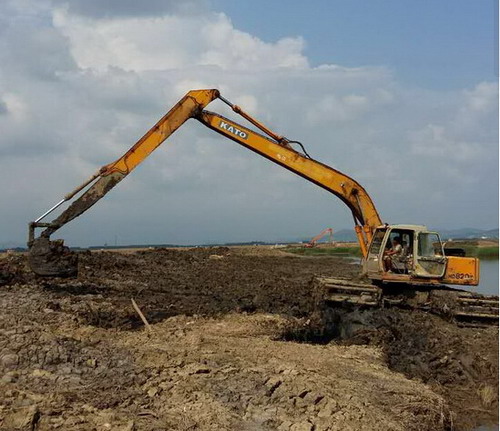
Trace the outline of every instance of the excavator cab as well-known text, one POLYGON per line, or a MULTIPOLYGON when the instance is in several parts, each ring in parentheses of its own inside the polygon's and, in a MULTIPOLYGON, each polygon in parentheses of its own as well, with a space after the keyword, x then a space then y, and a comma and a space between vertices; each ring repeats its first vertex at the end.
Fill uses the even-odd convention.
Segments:
POLYGON ((363 272, 371 279, 377 282, 394 282, 418 284, 456 284, 477 285, 479 281, 479 262, 477 258, 453 256, 446 256, 444 247, 437 232, 429 231, 425 226, 413 225, 387 225, 376 228, 366 256, 363 261, 363 272), (387 251, 391 249, 394 238, 402 247, 402 252, 395 258, 391 259, 390 270, 384 264, 384 259, 388 259, 387 251))

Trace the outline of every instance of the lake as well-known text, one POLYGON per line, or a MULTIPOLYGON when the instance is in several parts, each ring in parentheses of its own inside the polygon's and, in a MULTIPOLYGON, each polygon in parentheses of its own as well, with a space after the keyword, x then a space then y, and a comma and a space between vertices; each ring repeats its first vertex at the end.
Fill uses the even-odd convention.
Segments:
MULTIPOLYGON (((473 290, 483 294, 494 295, 499 295, 499 260, 481 260, 480 265, 480 283, 477 287, 473 288, 473 290)), ((499 429, 498 425, 496 426, 482 426, 474 430, 476 431, 498 431, 499 429)))
POLYGON ((491 295, 499 295, 499 260, 489 260, 480 260, 480 284, 476 287, 471 289, 480 293, 491 295))

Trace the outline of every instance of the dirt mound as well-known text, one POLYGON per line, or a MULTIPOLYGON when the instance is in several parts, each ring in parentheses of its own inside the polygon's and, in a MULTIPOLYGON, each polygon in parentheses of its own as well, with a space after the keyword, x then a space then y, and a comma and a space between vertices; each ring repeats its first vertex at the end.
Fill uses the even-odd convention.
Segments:
POLYGON ((19 284, 32 282, 35 278, 34 274, 31 273, 28 268, 26 256, 19 254, 15 254, 5 253, 4 255, 0 254, 0 286, 19 283, 19 284))
POLYGON ((157 371, 144 388, 155 395, 155 411, 175 413, 186 421, 186 425, 203 429, 244 429, 319 430, 333 429, 354 430, 443 429, 447 424, 448 413, 443 399, 419 383, 410 381, 399 375, 394 375, 388 371, 378 350, 364 347, 340 348, 334 345, 325 347, 274 341, 288 321, 282 317, 259 314, 251 315, 229 314, 220 319, 176 317, 155 326, 153 335, 147 336, 143 333, 131 333, 121 341, 136 352, 139 362, 157 371), (193 386, 197 391, 197 397, 192 392, 193 386))
POLYGON ((426 313, 408 312, 397 310, 378 310, 353 313, 344 319, 343 325, 353 328, 352 324, 358 325, 358 329, 345 334, 344 342, 349 343, 373 344, 382 347, 389 367, 411 378, 417 378, 430 386, 438 393, 444 395, 455 413, 455 426, 461 429, 471 428, 480 423, 498 423, 498 360, 498 327, 487 328, 459 327, 440 318, 426 313), (360 325, 366 325, 362 330, 360 325))
MULTIPOLYGON (((314 302, 309 287, 315 275, 334 272, 348 276, 356 274, 358 268, 353 265, 346 265, 342 259, 307 259, 291 256, 277 258, 273 256, 246 256, 228 248, 219 247, 215 248, 197 248, 186 250, 164 249, 144 251, 129 255, 105 252, 80 255, 79 282, 90 283, 100 288, 100 296, 94 295, 90 300, 93 311, 85 310, 81 316, 86 323, 95 324, 99 319, 105 327, 127 327, 126 319, 132 319, 129 299, 133 296, 148 319, 154 322, 180 314, 191 315, 195 314, 214 315, 235 311, 280 313, 296 317, 308 316, 314 310, 314 302), (111 304, 112 313, 118 318, 111 321, 105 317, 111 304)), ((74 282, 55 279, 43 282, 55 292, 60 289, 62 294, 67 294, 74 282)))
POLYGON ((282 332, 282 339, 286 340, 320 344, 336 343, 349 346, 354 345, 371 345, 381 348, 386 362, 390 369, 399 372, 412 379, 417 379, 430 386, 437 393, 443 395, 448 402, 453 413, 452 419, 455 429, 472 429, 479 424, 498 424, 498 360, 498 327, 460 327, 437 316, 427 313, 397 309, 369 309, 361 310, 323 309, 301 324, 293 323, 282 332))

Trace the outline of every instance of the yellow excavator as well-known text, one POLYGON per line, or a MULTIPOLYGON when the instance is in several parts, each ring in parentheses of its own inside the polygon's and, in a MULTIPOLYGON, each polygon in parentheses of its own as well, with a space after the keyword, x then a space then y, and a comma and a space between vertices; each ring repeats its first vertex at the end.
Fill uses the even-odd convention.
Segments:
POLYGON ((329 235, 329 243, 333 245, 333 229, 331 228, 326 228, 321 232, 317 235, 312 238, 309 242, 304 245, 305 248, 314 248, 321 239, 327 235, 329 235))
POLYGON ((418 225, 390 225, 383 223, 370 197, 364 188, 352 178, 310 157, 300 142, 291 140, 274 132, 222 96, 217 89, 191 90, 134 145, 119 159, 102 167, 93 175, 29 225, 29 265, 35 273, 42 276, 73 276, 77 274, 77 256, 64 245, 62 240, 51 241, 50 236, 60 228, 87 210, 103 197, 173 133, 189 119, 194 118, 209 128, 332 193, 344 202, 352 213, 356 234, 362 254, 363 273, 373 284, 353 283, 346 280, 322 279, 326 291, 335 291, 331 300, 369 304, 374 303, 380 304, 382 294, 378 286, 391 284, 395 286, 424 286, 461 285, 476 286, 479 282, 479 262, 476 258, 457 255, 447 255, 438 234, 418 225), (257 132, 223 116, 205 109, 214 99, 219 99, 261 132, 257 132), (45 217, 65 202, 72 200, 80 193, 70 206, 51 222, 41 222, 45 217), (396 260, 390 250, 394 243, 399 251, 396 260), (37 228, 45 228, 38 238, 35 234, 37 228))

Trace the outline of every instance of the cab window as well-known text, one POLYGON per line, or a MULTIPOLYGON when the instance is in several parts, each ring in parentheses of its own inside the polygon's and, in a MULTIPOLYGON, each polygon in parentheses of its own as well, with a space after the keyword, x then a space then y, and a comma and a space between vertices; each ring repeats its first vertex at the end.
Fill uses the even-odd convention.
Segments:
POLYGON ((434 233, 419 233, 418 252, 419 256, 424 257, 443 257, 443 252, 442 245, 438 235, 434 233))
POLYGON ((386 233, 386 230, 376 230, 376 231, 373 237, 371 245, 369 250, 369 254, 371 254, 378 255, 380 251, 382 243, 383 240, 386 233))

